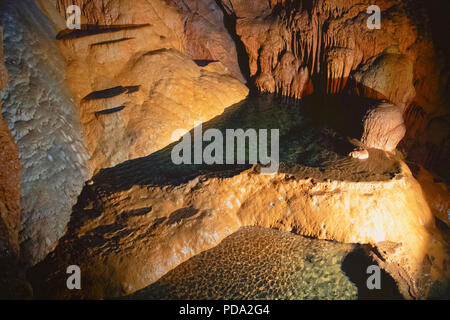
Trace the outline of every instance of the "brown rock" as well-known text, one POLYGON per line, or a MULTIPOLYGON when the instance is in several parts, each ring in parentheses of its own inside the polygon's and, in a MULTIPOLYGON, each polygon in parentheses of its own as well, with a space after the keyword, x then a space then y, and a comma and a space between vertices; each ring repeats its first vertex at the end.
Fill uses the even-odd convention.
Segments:
POLYGON ((413 83, 413 64, 403 55, 392 53, 383 54, 360 68, 352 75, 351 79, 356 83, 358 93, 363 96, 376 99, 386 99, 393 102, 403 110, 415 97, 415 89, 413 83))
MULTIPOLYGON (((230 72, 243 80, 238 68, 236 53, 230 37, 223 28, 223 16, 216 4, 210 1, 198 1, 197 5, 188 6, 178 1, 165 2, 161 1, 136 1, 131 7, 127 1, 114 1, 105 6, 98 6, 89 1, 82 1, 79 5, 85 13, 83 30, 70 32, 66 30, 59 33, 58 39, 62 51, 68 61, 67 74, 69 85, 80 107, 80 116, 91 160, 90 165, 93 173, 102 168, 113 166, 121 162, 150 154, 172 142, 172 133, 176 130, 188 130, 194 127, 194 122, 207 120, 223 112, 225 108, 245 98, 249 90, 244 85, 230 76, 230 72), (193 63, 192 59, 206 61, 205 65, 193 63), (213 61, 219 60, 222 66, 213 61)), ((58 9, 61 13, 65 12, 66 3, 60 1, 58 9)))
POLYGON ((337 93, 348 90, 373 98, 389 100, 405 110, 406 137, 402 144, 410 158, 420 162, 448 179, 448 170, 441 164, 450 162, 450 147, 447 143, 435 144, 430 136, 435 135, 427 129, 434 118, 447 119, 443 125, 449 131, 448 67, 445 52, 438 51, 433 40, 442 38, 440 34, 433 35, 428 21, 438 17, 432 24, 442 26, 435 31, 443 31, 445 23, 439 12, 427 11, 425 7, 431 7, 436 11, 436 7, 409 1, 351 1, 335 0, 313 1, 287 1, 283 0, 261 1, 228 0, 221 2, 227 14, 236 19, 236 32, 245 46, 248 56, 251 78, 256 88, 263 92, 274 92, 300 99, 314 90, 320 93, 337 93), (369 16, 366 11, 371 4, 380 6, 382 19, 380 30, 371 30, 365 25, 369 16), (308 70, 313 84, 304 86, 304 81, 292 81, 292 73, 299 75, 308 70), (292 67, 286 68, 284 54, 292 54, 296 62, 292 67), (349 76, 358 83, 348 81, 349 76))
MULTIPOLYGON (((374 148, 390 152, 394 151, 398 144, 403 138, 405 134, 405 128, 401 108, 385 101, 368 110, 363 119, 363 131, 360 143, 360 148, 374 148)), ((356 158, 363 159, 368 157, 367 151, 353 151, 350 155, 356 158)))
MULTIPOLYGON (((261 175, 257 168, 235 173, 200 175, 185 183, 154 183, 159 180, 151 172, 152 162, 148 162, 146 175, 154 182, 144 183, 145 177, 138 178, 141 182, 129 188, 111 183, 125 173, 132 174, 133 164, 98 177, 93 185, 84 191, 81 202, 73 216, 74 222, 73 227, 52 254, 32 271, 35 286, 39 296, 57 298, 93 298, 116 297, 136 291, 154 282, 167 272, 196 254, 215 246, 224 238, 244 226, 262 226, 297 232, 303 235, 349 243, 368 243, 374 246, 386 241, 402 244, 386 257, 394 263, 401 264, 403 273, 409 276, 406 286, 417 286, 416 297, 424 297, 428 287, 418 285, 423 276, 423 262, 427 254, 433 262, 426 270, 432 279, 438 279, 449 272, 446 268, 445 244, 434 226, 433 217, 423 197, 419 186, 404 163, 398 163, 400 169, 391 168, 394 178, 383 181, 358 182, 325 180, 319 181, 287 173, 261 175), (69 263, 79 265, 84 275, 83 290, 76 292, 66 290, 64 267, 69 263)), ((139 170, 143 169, 143 162, 139 161, 139 170)))
MULTIPOLYGON (((104 5, 88 1, 82 4, 84 29, 72 32, 63 29, 59 34, 32 0, 22 8, 13 0, 4 1, 1 20, 8 21, 6 45, 10 71, 10 85, 5 90, 3 113, 5 120, 13 131, 23 168, 22 183, 22 212, 21 255, 27 264, 33 265, 55 248, 60 237, 65 233, 71 210, 85 182, 93 172, 133 158, 145 156, 171 143, 173 131, 177 129, 191 129, 196 121, 207 120, 221 113, 226 108, 246 97, 248 89, 220 65, 200 67, 184 54, 186 46, 182 18, 177 8, 170 6, 163 1, 111 1, 104 5)), ((59 16, 70 2, 60 3, 56 8, 45 1, 40 1, 41 6, 58 28, 64 27, 59 16)))

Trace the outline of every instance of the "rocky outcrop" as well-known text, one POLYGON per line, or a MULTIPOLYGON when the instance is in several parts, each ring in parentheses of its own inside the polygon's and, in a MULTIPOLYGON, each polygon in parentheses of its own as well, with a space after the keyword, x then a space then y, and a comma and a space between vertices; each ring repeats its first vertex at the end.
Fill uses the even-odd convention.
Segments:
POLYGON ((364 116, 362 121, 363 131, 361 139, 357 145, 359 145, 359 150, 353 151, 350 155, 356 158, 363 159, 368 159, 368 153, 366 149, 373 148, 391 152, 395 151, 395 149, 404 136, 406 131, 402 115, 401 108, 386 102, 381 102, 368 110, 364 116))
MULTIPOLYGON (((423 191, 407 167, 393 151, 408 129, 403 145, 411 158, 420 160, 428 167, 446 170, 449 129, 445 91, 448 75, 439 69, 440 62, 429 36, 420 34, 416 18, 409 16, 409 1, 370 1, 382 7, 382 30, 371 30, 366 27, 368 1, 240 1, 117 0, 37 1, 46 18, 32 0, 21 1, 5 0, 1 18, 5 27, 6 63, 11 78, 4 92, 2 112, 17 145, 23 173, 21 177, 21 232, 19 240, 18 161, 8 130, 0 123, 4 162, 0 177, 0 244, 17 256, 19 242, 24 263, 37 266, 30 270, 37 298, 92 298, 119 297, 149 285, 187 259, 218 244, 221 240, 245 226, 271 227, 321 239, 371 245, 374 259, 395 278, 405 298, 425 298, 432 284, 448 275, 448 246, 435 225, 433 213, 439 216, 448 206, 446 189, 439 194, 430 177, 421 173, 423 191), (347 122, 346 128, 363 126, 352 158, 340 158, 341 149, 347 148, 343 138, 329 128, 317 135, 307 135, 304 144, 297 135, 287 149, 288 162, 278 174, 260 175, 260 167, 221 167, 193 172, 184 166, 167 171, 169 148, 165 148, 198 122, 212 119, 248 95, 233 38, 247 49, 250 82, 259 90, 299 99, 312 94, 331 95, 344 92, 367 98, 387 99, 364 111, 361 107, 347 122), (83 276, 83 291, 68 291, 66 287, 66 266, 73 264, 80 265, 83 276), (82 29, 65 30, 65 9, 73 3, 82 8, 82 29), (308 164, 298 165, 302 156, 308 164), (427 201, 435 201, 430 211, 427 201), (386 154, 373 148, 391 152, 386 154)), ((300 128, 288 128, 293 114, 271 116, 265 109, 266 121, 295 136, 300 128)), ((301 120, 307 131, 323 125, 301 120)))
MULTIPOLYGON (((130 293, 147 286, 184 261, 204 250, 214 247, 224 238, 244 226, 261 226, 296 232, 303 235, 349 243, 366 243, 376 247, 387 242, 395 244, 395 249, 382 259, 402 272, 396 279, 403 284, 405 296, 424 297, 433 281, 448 274, 445 244, 434 225, 434 219, 417 183, 404 163, 398 162, 389 169, 378 167, 365 181, 331 180, 327 171, 299 166, 286 167, 275 175, 260 175, 258 166, 247 170, 237 170, 200 174, 180 179, 167 173, 155 157, 140 159, 104 172, 95 178, 93 185, 85 189, 74 212, 68 232, 54 252, 50 255, 31 272, 38 296, 57 298, 94 298, 115 297, 130 293), (75 292, 66 289, 64 266, 70 264, 80 265, 83 274, 83 290, 75 292), (391 170, 391 176, 377 181, 371 179, 379 171, 391 170)), ((342 172, 350 170, 343 164, 337 171, 342 172)), ((167 151, 163 151, 160 156, 166 157, 167 151)), ((378 157, 371 155, 372 162, 378 157)))
POLYGON ((38 0, 42 7, 60 31, 66 28, 64 19, 67 7, 73 4, 80 6, 82 10, 82 24, 99 25, 107 25, 152 24, 161 36, 167 38, 171 46, 184 53, 194 60, 205 61, 220 61, 231 75, 243 82, 245 80, 240 70, 234 41, 225 27, 223 13, 214 0, 184 1, 177 0, 161 1, 148 1, 136 0, 131 6, 128 1, 120 0, 113 1, 97 0, 86 0, 74 1, 58 0, 55 7, 54 1, 38 0))
MULTIPOLYGON (((11 76, 3 98, 3 116, 13 134, 23 168, 21 197, 22 211, 21 254, 24 261, 32 266, 55 247, 58 240, 65 232, 71 210, 84 184, 95 171, 160 150, 178 137, 172 132, 191 129, 197 121, 205 121, 223 112, 225 108, 247 97, 248 89, 228 71, 233 63, 232 54, 223 57, 223 64, 219 61, 194 62, 186 49, 186 39, 183 19, 198 17, 190 9, 183 12, 174 4, 169 5, 162 1, 110 2, 109 6, 99 6, 92 1, 79 3, 83 8, 83 30, 65 30, 64 13, 67 4, 39 1, 40 8, 31 0, 20 4, 6 0, 1 15, 5 28, 6 65, 11 76)), ((221 52, 215 52, 211 57, 199 56, 194 58, 217 60, 221 52)), ((230 39, 223 36, 222 41, 227 48, 230 39)), ((223 19, 218 11, 211 19, 223 19)), ((11 192, 11 201, 18 201, 11 192)), ((206 23, 202 18, 202 29, 206 23)))
POLYGON ((410 168, 414 175, 414 176, 420 184, 426 199, 434 216, 449 227, 450 227, 449 210, 450 212, 450 191, 447 183, 440 177, 436 176, 429 172, 420 165, 413 163, 409 163, 410 168))
POLYGON ((222 11, 214 0, 187 1, 177 0, 172 0, 167 2, 172 6, 178 9, 183 18, 186 43, 186 54, 194 60, 207 61, 219 61, 225 66, 226 71, 242 82, 246 81, 241 71, 235 43, 226 28, 222 11))

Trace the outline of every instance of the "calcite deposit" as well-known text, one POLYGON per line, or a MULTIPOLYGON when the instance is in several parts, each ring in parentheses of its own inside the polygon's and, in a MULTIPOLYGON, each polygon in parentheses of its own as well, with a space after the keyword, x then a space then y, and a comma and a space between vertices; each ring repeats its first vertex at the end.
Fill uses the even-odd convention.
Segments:
POLYGON ((2 20, 5 26, 6 64, 10 71, 10 81, 5 93, 3 114, 13 133, 24 169, 22 177, 22 255, 27 264, 35 264, 54 248, 58 239, 64 234, 71 210, 84 183, 94 172, 127 160, 147 155, 160 149, 179 137, 173 137, 174 130, 190 130, 197 121, 205 121, 223 112, 225 108, 245 98, 248 93, 247 87, 232 76, 222 62, 213 62, 213 66, 199 66, 185 53, 182 17, 174 8, 157 1, 152 3, 156 8, 144 1, 134 3, 132 8, 122 5, 121 9, 131 15, 136 14, 136 21, 130 22, 125 14, 117 21, 85 21, 89 23, 104 23, 103 27, 89 24, 82 30, 56 32, 60 26, 56 9, 41 1, 41 5, 53 20, 53 25, 31 0, 21 4, 5 0, 2 20), (157 15, 166 12, 162 18, 157 15))
MULTIPOLYGON (((97 12, 89 0, 78 4, 88 13, 82 30, 62 30, 57 38, 62 51, 68 62, 67 73, 69 84, 77 103, 90 157, 90 167, 95 172, 102 168, 113 166, 124 161, 147 155, 160 149, 173 141, 172 135, 175 130, 189 130, 199 121, 206 121, 223 112, 225 108, 239 102, 247 96, 248 90, 234 75, 243 80, 237 69, 236 53, 225 54, 225 48, 233 48, 233 43, 223 27, 222 14, 217 8, 206 17, 202 16, 213 3, 202 3, 203 7, 190 8, 185 6, 181 8, 158 1, 136 1, 132 5, 127 1, 111 1, 105 12, 97 12), (205 33, 206 26, 214 22, 216 33, 205 33), (194 31, 202 34, 201 39, 191 39, 194 31), (208 47, 215 48, 213 52, 204 53, 208 47), (215 68, 207 67, 211 63, 215 63, 215 68), (216 35, 224 35, 220 40, 216 35), (225 47, 219 53, 220 46, 225 47)), ((58 7, 64 16, 67 5, 58 1, 58 7)))
MULTIPOLYGON (((73 224, 54 252, 32 272, 39 296, 50 298, 96 298, 115 297, 134 292, 157 280, 167 272, 201 251, 212 248, 224 238, 244 226, 260 226, 295 232, 312 237, 350 243, 366 243, 376 247, 387 242, 396 244, 395 249, 383 258, 385 263, 393 265, 400 275, 396 278, 402 284, 403 294, 417 298, 424 297, 432 282, 449 274, 445 243, 434 225, 434 219, 417 183, 404 163, 399 162, 399 171, 393 173, 393 178, 385 181, 358 182, 321 180, 302 177, 296 167, 275 175, 261 175, 258 168, 219 174, 200 175, 185 183, 157 182, 158 176, 151 177, 152 183, 132 183, 128 189, 101 178, 85 190, 73 216, 73 224), (77 264, 84 270, 84 290, 76 292, 67 290, 64 283, 65 274, 64 265, 77 264)), ((131 164, 108 174, 118 178, 133 168, 131 164)))
MULTIPOLYGON (((0 279, 0 298, 17 297, 20 295, 14 290, 18 288, 18 274, 19 242, 20 220, 20 176, 21 168, 18 157, 18 152, 10 131, 0 115, 0 272, 3 276, 0 279)), ((4 64, 2 27, 0 25, 0 89, 6 86, 8 79, 8 74, 4 64)))
POLYGON ((368 153, 366 149, 371 148, 384 150, 392 153, 403 138, 406 130, 403 119, 401 108, 395 105, 385 102, 381 102, 370 108, 368 110, 364 115, 362 122, 363 131, 362 136, 358 144, 359 146, 359 150, 352 151, 351 156, 361 159, 368 159, 368 153))
MULTIPOLYGON (((2 93, 0 133, 0 297, 70 298, 120 298, 152 285, 181 264, 247 227, 273 228, 312 238, 307 241, 330 240, 348 248, 362 243, 371 262, 378 264, 394 279, 403 298, 422 299, 450 279, 448 215, 449 205, 450 121, 448 87, 448 62, 437 29, 442 22, 430 21, 437 14, 427 3, 407 0, 280 0, 258 1, 236 0, 0 0, 0 18, 4 33, 0 40, 0 86, 2 93), (280 133, 279 171, 272 174, 261 174, 261 165, 175 165, 170 157, 174 143, 200 123, 223 131, 232 128, 278 129, 280 133), (82 290, 68 290, 66 267, 77 264, 82 270, 82 290), (381 29, 368 29, 368 5, 378 5, 381 10, 381 29), (67 8, 74 4, 81 8, 81 28, 69 30, 67 8), (25 268, 33 289, 24 279, 25 268)), ((354 291, 347 278, 342 278, 350 294, 354 291)))
POLYGON ((86 162, 88 158, 76 107, 65 82, 64 60, 55 42, 56 31, 32 1, 18 3, 17 1, 3 1, 3 7, 0 15, 4 28, 5 62, 9 75, 9 82, 3 93, 3 102, 2 115, 11 130, 17 147, 22 168, 21 181, 21 232, 20 236, 21 254, 26 263, 33 264, 45 257, 47 253, 53 249, 57 241, 65 232, 65 228, 70 216, 71 210, 87 178, 86 162))

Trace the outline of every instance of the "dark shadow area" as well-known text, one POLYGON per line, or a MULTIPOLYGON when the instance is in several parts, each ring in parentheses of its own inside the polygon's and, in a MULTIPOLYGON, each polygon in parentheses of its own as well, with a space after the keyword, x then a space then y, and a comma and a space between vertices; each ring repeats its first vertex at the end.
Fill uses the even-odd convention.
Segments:
POLYGON ((193 60, 198 66, 203 67, 204 67, 210 64, 211 63, 215 62, 219 62, 219 60, 212 60, 200 59, 197 59, 193 60))
POLYGON ((382 269, 380 267, 381 285, 381 289, 368 289, 367 280, 373 273, 367 273, 367 268, 371 265, 376 265, 376 263, 367 256, 363 246, 359 246, 346 256, 342 264, 342 269, 350 279, 358 287, 358 299, 363 300, 403 300, 403 298, 399 291, 394 279, 382 269))
POLYGON ((250 69, 248 56, 246 48, 240 37, 237 33, 236 28, 236 24, 237 18, 234 12, 228 12, 221 1, 216 0, 216 3, 223 13, 223 17, 225 29, 227 30, 232 39, 235 44, 237 54, 238 62, 241 72, 246 80, 248 85, 252 91, 254 90, 252 82, 250 80, 250 69))
POLYGON ((91 48, 93 47, 105 45, 118 43, 135 39, 134 37, 126 37, 124 38, 118 39, 116 40, 104 41, 96 43, 91 44, 90 46, 91 48))
POLYGON ((149 24, 142 24, 132 25, 134 24, 126 25, 103 25, 89 24, 81 25, 81 29, 73 29, 75 30, 67 29, 63 30, 58 33, 56 37, 57 40, 63 40, 76 39, 94 35, 107 33, 111 33, 126 30, 133 30, 143 28, 151 25, 149 24))
POLYGON ((140 85, 136 85, 138 86, 129 86, 125 87, 119 86, 93 92, 83 98, 83 101, 86 101, 103 99, 114 98, 112 97, 118 96, 124 93, 128 93, 128 94, 136 92, 140 89, 140 85))

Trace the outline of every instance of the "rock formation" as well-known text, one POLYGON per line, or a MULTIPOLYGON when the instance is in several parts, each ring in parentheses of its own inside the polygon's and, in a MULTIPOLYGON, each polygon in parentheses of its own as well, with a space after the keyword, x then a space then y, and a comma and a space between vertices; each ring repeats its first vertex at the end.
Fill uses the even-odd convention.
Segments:
POLYGON ((73 207, 87 177, 86 170, 86 161, 88 157, 85 148, 80 123, 75 106, 65 83, 64 61, 54 40, 56 33, 52 26, 32 1, 20 4, 15 1, 4 1, 1 16, 4 28, 5 57, 9 75, 8 86, 4 89, 3 108, 2 113, 11 130, 18 148, 20 161, 23 169, 21 179, 21 254, 27 263, 36 263, 54 248, 58 239, 63 235, 73 207))
MULTIPOLYGON (((18 152, 10 131, 0 115, 0 272, 2 276, 0 279, 0 298, 9 298, 21 296, 17 291, 18 272, 17 268, 19 255, 20 208, 20 174, 21 168, 18 157, 18 152)), ((8 79, 7 71, 4 64, 3 47, 3 28, 0 27, 0 89, 6 86, 8 79)))
POLYGON ((10 297, 15 288, 29 296, 31 291, 19 270, 26 265, 36 298, 107 298, 128 295, 153 283, 187 259, 219 244, 221 240, 247 226, 274 228, 320 239, 365 244, 371 257, 395 279, 404 298, 426 298, 432 285, 450 279, 448 221, 448 164, 450 160, 450 135, 446 62, 423 18, 429 16, 407 0, 281 0, 259 1, 233 0, 56 0, 3 0, 0 17, 4 30, 3 42, 6 70, 0 62, 0 86, 3 90, 0 130, 0 293, 10 297), (260 175, 261 166, 173 166, 170 160, 171 145, 200 121, 216 126, 222 122, 232 126, 244 118, 254 127, 279 128, 284 139, 279 173, 260 175), (83 291, 69 291, 66 287, 66 266, 78 264, 83 271, 83 291), (74 3, 82 9, 82 29, 68 30, 66 8, 74 3), (382 30, 367 28, 367 6, 376 4, 382 9, 382 30), (273 113, 273 95, 288 98, 312 118, 297 118, 286 102, 273 113), (237 104, 249 95, 245 81, 260 100, 237 104), (352 149, 347 137, 358 147, 347 156, 352 149), (254 116, 250 109, 262 106, 254 116), (407 157, 396 151, 397 145, 407 157))
POLYGON ((417 183, 404 163, 399 162, 399 171, 393 173, 394 177, 385 181, 356 182, 327 180, 325 174, 322 181, 297 174, 300 168, 290 168, 287 172, 269 176, 259 174, 259 168, 221 174, 200 175, 185 183, 155 182, 159 179, 151 169, 154 164, 147 159, 147 177, 131 183, 132 187, 126 189, 124 179, 135 166, 130 165, 109 172, 84 191, 73 217, 73 224, 54 252, 32 272, 39 296, 49 298, 95 298, 116 297, 133 292, 150 284, 178 265, 201 251, 212 248, 224 238, 244 226, 261 226, 296 232, 303 235, 349 243, 366 243, 376 247, 387 242, 396 244, 396 248, 383 258, 385 263, 393 267, 400 274, 396 277, 402 284, 405 296, 423 297, 432 282, 447 273, 445 244, 434 225, 433 217, 417 183), (83 291, 74 292, 66 289, 64 267, 68 264, 78 264, 83 270, 85 279, 83 291), (124 182, 122 186, 112 182, 117 179, 124 182))
MULTIPOLYGON (((181 52, 185 51, 182 16, 173 8, 157 1, 152 3, 156 9, 144 1, 133 3, 133 11, 122 3, 120 8, 136 19, 135 23, 125 25, 130 17, 122 13, 118 21, 114 19, 114 11, 103 21, 94 20, 105 14, 86 15, 88 24, 85 29, 68 33, 63 30, 59 34, 31 0, 25 5, 6 0, 2 18, 5 25, 5 36, 7 65, 10 69, 10 82, 6 92, 3 114, 13 131, 24 171, 22 178, 22 256, 27 263, 34 264, 54 248, 57 241, 64 233, 71 210, 84 183, 92 173, 127 160, 147 155, 162 148, 173 141, 172 133, 178 129, 190 130, 197 121, 205 121, 222 112, 227 107, 245 98, 249 90, 230 75, 220 61, 201 67, 181 52), (54 42, 57 38, 64 57, 54 42), (167 15, 162 18, 158 16, 162 11, 167 15), (105 24, 91 27, 90 23, 105 24)), ((56 9, 41 1, 41 5, 58 26, 56 9)))
MULTIPOLYGON (((78 105, 89 152, 91 168, 94 172, 102 168, 113 166, 123 161, 147 155, 158 150, 172 142, 172 133, 176 130, 190 130, 196 121, 205 121, 223 112, 225 108, 245 98, 248 92, 246 87, 230 75, 225 66, 233 65, 235 75, 237 65, 236 54, 225 55, 223 51, 217 52, 222 46, 233 48, 230 37, 223 27, 221 12, 216 10, 203 17, 211 3, 202 3, 205 7, 195 8, 200 14, 188 7, 181 8, 158 1, 136 1, 130 6, 127 1, 111 1, 105 12, 97 12, 98 8, 90 0, 79 3, 86 13, 84 30, 62 30, 58 37, 59 45, 68 62, 67 75, 70 87, 78 105), (188 37, 195 31, 205 34, 204 29, 213 22, 217 27, 217 33, 225 35, 214 43, 209 42, 215 34, 195 40, 188 37), (214 47, 216 51, 204 53, 209 46, 214 47), (195 62, 197 58, 205 63, 195 62), (214 69, 208 64, 214 64, 214 69)), ((64 16, 66 6, 62 1, 58 7, 64 16)))
MULTIPOLYGON (((448 83, 448 69, 441 66, 445 64, 445 54, 437 48, 433 41, 431 24, 442 23, 436 27, 437 31, 446 28, 445 22, 429 22, 432 11, 426 12, 426 1, 417 3, 397 0, 357 1, 326 0, 301 1, 281 0, 263 1, 225 0, 220 2, 225 13, 235 21, 236 34, 244 44, 248 55, 250 74, 253 84, 262 92, 274 92, 300 99, 313 91, 332 94, 349 91, 371 98, 388 100, 403 109, 407 131, 402 147, 408 154, 410 158, 425 164, 427 168, 434 170, 447 177, 448 173, 443 164, 450 162, 448 106, 449 98, 445 88, 448 83), (372 4, 381 8, 381 29, 369 29, 366 24, 369 17, 367 9, 372 4)), ((434 8, 434 12, 443 9, 434 8)))
POLYGON ((373 148, 393 152, 399 143, 403 138, 405 134, 405 127, 402 115, 401 109, 397 106, 384 102, 368 110, 362 121, 363 131, 359 146, 362 150, 355 150, 349 155, 361 159, 366 159, 368 156, 367 148, 373 148))

